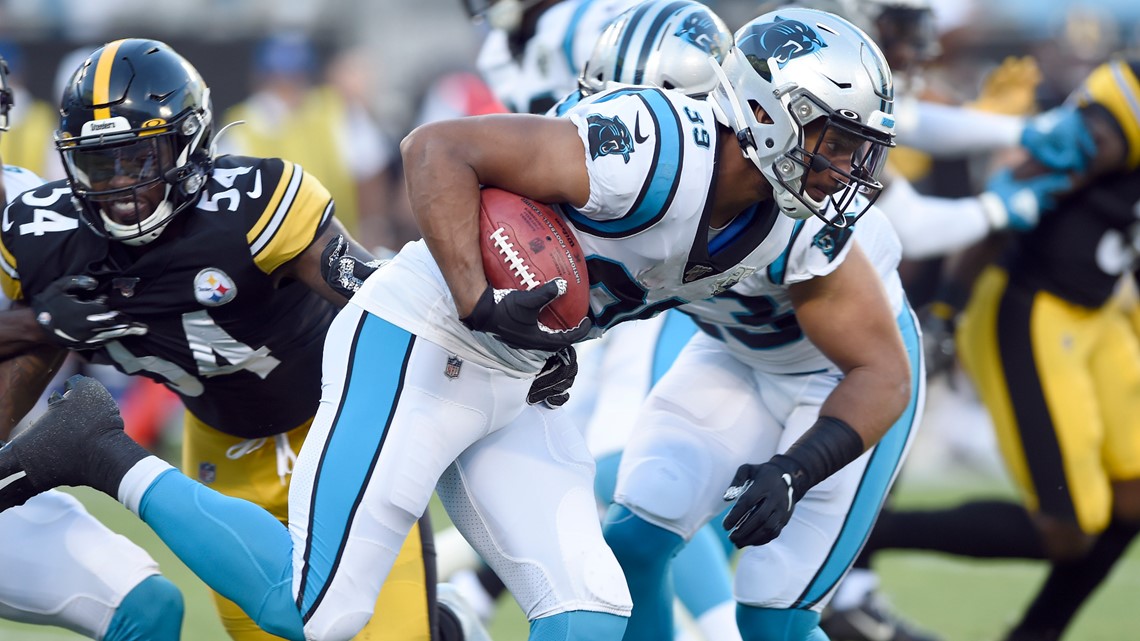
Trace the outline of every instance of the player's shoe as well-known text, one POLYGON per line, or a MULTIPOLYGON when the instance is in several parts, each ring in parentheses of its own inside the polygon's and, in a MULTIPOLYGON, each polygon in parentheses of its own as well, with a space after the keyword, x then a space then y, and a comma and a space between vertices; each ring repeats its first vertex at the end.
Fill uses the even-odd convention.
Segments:
POLYGON ((0 450, 0 511, 22 504, 39 493, 63 485, 86 485, 115 496, 123 476, 136 462, 150 454, 123 432, 123 423, 113 397, 99 382, 92 378, 76 375, 66 381, 64 394, 52 393, 46 412, 0 450))
POLYGON ((832 641, 942 641, 941 637, 929 632, 918 629, 912 624, 899 619, 875 592, 870 592, 857 606, 844 610, 827 609, 821 619, 820 626, 832 641))
POLYGON ((464 635, 464 641, 491 641, 491 638, 474 609, 466 600, 455 586, 448 583, 441 583, 437 586, 437 601, 439 606, 447 608, 459 622, 464 635))

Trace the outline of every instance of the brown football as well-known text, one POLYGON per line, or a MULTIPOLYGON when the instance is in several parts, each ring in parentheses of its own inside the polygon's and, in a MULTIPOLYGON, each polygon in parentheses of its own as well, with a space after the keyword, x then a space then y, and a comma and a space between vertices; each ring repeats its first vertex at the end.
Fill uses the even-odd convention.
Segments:
POLYGON ((567 291, 540 311, 539 321, 551 329, 570 329, 578 326, 588 313, 589 281, 583 252, 568 223, 552 207, 498 188, 484 188, 481 192, 480 215, 480 230, 483 267, 488 281, 496 289, 532 289, 559 276, 566 281, 567 291))

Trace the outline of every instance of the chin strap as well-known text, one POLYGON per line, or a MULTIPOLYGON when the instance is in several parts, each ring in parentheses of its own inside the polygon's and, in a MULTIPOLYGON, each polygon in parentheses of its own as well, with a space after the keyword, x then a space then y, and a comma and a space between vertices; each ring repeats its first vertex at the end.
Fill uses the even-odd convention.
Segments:
POLYGON ((708 61, 718 79, 718 86, 714 91, 722 91, 734 117, 729 119, 715 99, 711 102, 715 105, 713 110, 730 122, 724 123, 733 129, 739 145, 744 156, 754 163, 757 168, 762 168, 762 163, 757 152, 757 144, 749 127, 745 123, 745 117, 733 88, 721 66, 714 57, 710 56, 708 61))

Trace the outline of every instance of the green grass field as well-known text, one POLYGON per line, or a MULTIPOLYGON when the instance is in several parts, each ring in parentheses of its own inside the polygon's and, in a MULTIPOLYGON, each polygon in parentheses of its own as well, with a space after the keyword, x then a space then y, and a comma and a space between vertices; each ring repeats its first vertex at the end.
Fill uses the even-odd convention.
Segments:
MULTIPOLYGON (((886 553, 878 562, 885 594, 901 613, 929 628, 943 633, 947 641, 996 641, 1007 625, 1014 620, 1046 573, 1044 564, 1023 562, 965 562, 945 557, 913 553, 886 553)), ((76 493, 94 514, 112 528, 140 543, 159 561, 165 574, 184 590, 187 610, 183 638, 189 641, 227 639, 214 614, 212 602, 206 588, 181 564, 141 522, 112 500, 90 491, 77 489, 76 493)), ((1121 641, 1140 637, 1140 611, 1135 609, 1140 589, 1140 546, 1135 546, 1082 613, 1064 641, 1121 641)), ((82 637, 57 628, 21 625, 0 620, 0 641, 73 641, 82 637)), ((512 599, 505 598, 491 630, 496 641, 523 641, 526 637, 526 623, 512 599)), ((912 488, 903 483, 896 499, 899 506, 935 506, 959 501, 969 490, 937 490, 912 488)), ((436 517, 436 524, 447 522, 441 513, 436 517)))

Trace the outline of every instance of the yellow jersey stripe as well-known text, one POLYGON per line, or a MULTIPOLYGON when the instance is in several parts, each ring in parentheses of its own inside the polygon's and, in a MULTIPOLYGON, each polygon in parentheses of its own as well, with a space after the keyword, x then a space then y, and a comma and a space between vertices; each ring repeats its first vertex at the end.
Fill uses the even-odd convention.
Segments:
POLYGON ((16 266, 16 259, 2 242, 0 242, 0 287, 9 300, 18 300, 22 299, 22 289, 19 275, 16 266))
POLYGON ((332 211, 332 197, 320 182, 304 173, 301 167, 291 163, 286 163, 294 170, 288 180, 280 182, 262 216, 247 236, 253 261, 266 273, 271 273, 281 265, 303 252, 312 242, 319 228, 332 211))
MULTIPOLYGON (((93 105, 105 105, 109 102, 110 84, 111 73, 117 51, 124 40, 117 40, 106 45, 96 65, 93 92, 93 105)), ((111 118, 111 112, 109 107, 99 107, 94 110, 94 118, 97 120, 111 118)))

